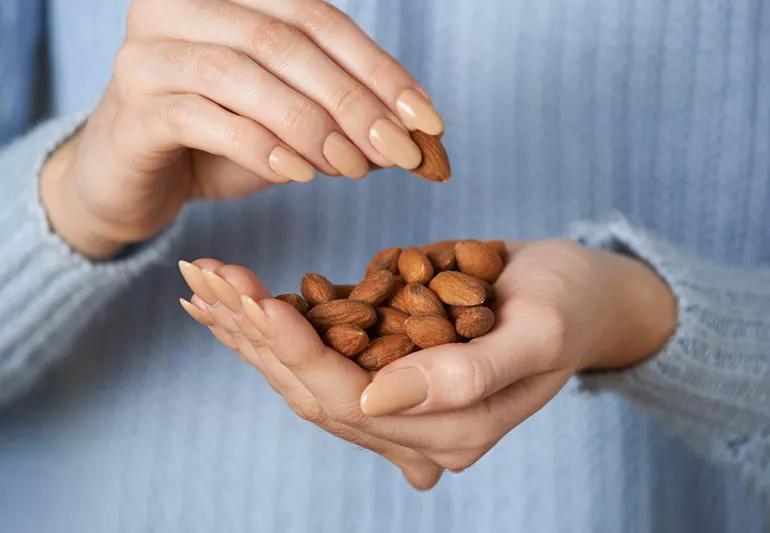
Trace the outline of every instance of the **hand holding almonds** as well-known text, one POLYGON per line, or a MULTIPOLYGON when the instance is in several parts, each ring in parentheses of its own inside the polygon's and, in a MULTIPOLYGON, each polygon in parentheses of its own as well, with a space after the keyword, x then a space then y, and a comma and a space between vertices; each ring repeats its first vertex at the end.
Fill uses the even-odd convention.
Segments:
POLYGON ((489 305, 495 299, 492 285, 500 275, 507 260, 506 245, 501 241, 439 241, 424 247, 390 248, 381 251, 372 258, 366 270, 366 277, 357 285, 335 285, 321 274, 307 273, 301 281, 301 294, 285 294, 277 297, 290 304, 308 319, 321 334, 325 344, 369 370, 378 370, 413 351, 481 337, 491 330, 495 323, 495 315, 489 305))

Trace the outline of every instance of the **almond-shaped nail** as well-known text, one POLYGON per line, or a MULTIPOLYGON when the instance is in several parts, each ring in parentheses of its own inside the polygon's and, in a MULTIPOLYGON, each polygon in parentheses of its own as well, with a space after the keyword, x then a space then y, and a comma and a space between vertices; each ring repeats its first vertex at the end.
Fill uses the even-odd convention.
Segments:
POLYGON ((181 274, 192 291, 208 304, 212 305, 218 301, 217 295, 214 292, 208 285, 204 279, 203 270, 189 262, 180 260, 178 264, 181 274))
POLYGON ((416 368, 409 368, 393 372, 377 378, 366 388, 362 394, 360 401, 362 412, 368 416, 379 416, 388 415, 414 407, 422 403, 426 400, 428 393, 427 383, 422 372, 416 368))
POLYGON ((237 345, 233 336, 217 326, 209 326, 210 331, 212 332, 217 339, 230 349, 237 350, 237 345))
POLYGON ((416 143, 412 140, 408 134, 390 121, 386 119, 380 119, 372 125, 369 134, 370 140, 375 149, 383 155, 393 161, 398 166, 408 170, 411 170, 419 166, 422 160, 422 152, 416 143))
POLYGON ((223 304, 234 313, 240 312, 241 308, 239 295, 228 282, 213 272, 202 270, 203 276, 208 286, 216 296, 218 302, 223 304))
POLYGON ((277 174, 292 181, 305 182, 310 182, 315 176, 315 170, 311 165, 298 155, 283 147, 277 146, 271 153, 269 157, 269 167, 277 174))
POLYGON ((191 303, 184 299, 180 297, 179 301, 182 307, 192 318, 198 322, 203 325, 210 326, 214 325, 214 320, 209 317, 208 314, 203 311, 191 303))
POLYGON ((260 305, 251 298, 244 295, 242 299, 243 308, 246 314, 265 338, 270 339, 273 337, 273 329, 270 320, 260 305))
POLYGON ((353 143, 341 134, 337 132, 332 132, 326 139, 323 145, 323 154, 326 159, 340 174, 349 178, 359 179, 365 176, 369 171, 369 162, 353 143))
POLYGON ((400 117, 404 123, 408 127, 419 130, 431 135, 440 135, 444 130, 444 123, 442 118, 428 99, 419 92, 412 89, 408 89, 401 93, 396 102, 396 108, 400 117))

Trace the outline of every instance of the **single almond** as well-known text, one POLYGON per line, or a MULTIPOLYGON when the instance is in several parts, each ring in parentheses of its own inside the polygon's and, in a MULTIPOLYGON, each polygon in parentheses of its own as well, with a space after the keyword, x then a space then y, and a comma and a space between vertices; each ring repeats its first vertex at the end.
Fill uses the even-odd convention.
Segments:
POLYGON ((501 240, 494 240, 490 241, 485 241, 485 244, 495 250, 500 256, 504 263, 508 261, 508 249, 505 241, 501 240))
POLYGON ((406 286, 405 293, 405 301, 408 313, 414 316, 436 314, 445 315, 446 311, 438 295, 432 290, 420 284, 412 283, 406 286))
POLYGON ((437 182, 446 182, 451 176, 451 167, 447 153, 441 141, 441 136, 430 135, 420 131, 411 131, 411 137, 420 149, 423 155, 421 165, 411 171, 411 172, 427 180, 437 182))
POLYGON ((392 307, 401 311, 408 313, 406 284, 401 277, 396 281, 393 293, 390 299, 386 301, 387 306, 392 307))
POLYGON ((314 306, 332 301, 336 298, 336 292, 333 284, 328 279, 321 275, 316 273, 307 273, 302 279, 300 287, 301 293, 304 298, 310 306, 314 306))
POLYGON ((324 330, 336 325, 345 324, 350 324, 358 326, 364 329, 368 328, 375 324, 377 317, 376 312, 372 306, 364 302, 347 299, 338 299, 315 306, 308 312, 307 317, 317 328, 324 330))
POLYGON ((466 307, 455 319, 455 328, 458 334, 463 337, 471 339, 481 337, 490 331, 493 327, 495 323, 495 315, 493 311, 487 307, 483 306, 466 307))
POLYGON ((385 335, 402 334, 406 334, 405 323, 409 316, 406 312, 393 307, 384 306, 377 308, 378 320, 376 327, 377 334, 381 336, 385 335))
POLYGON ((369 275, 360 283, 355 288, 350 294, 349 298, 355 300, 363 301, 373 306, 377 306, 390 297, 396 286, 394 274, 387 270, 376 270, 369 275))
POLYGON ((344 285, 335 285, 335 297, 338 299, 348 299, 350 294, 356 286, 351 284, 346 284, 344 285))
POLYGON ((327 330, 323 337, 324 343, 346 357, 354 357, 364 350, 369 345, 369 338, 366 332, 358 326, 350 324, 342 324, 331 327, 327 330))
POLYGON ((481 282, 477 279, 465 273, 452 271, 438 273, 431 281, 429 287, 438 297, 440 301, 448 305, 457 305, 472 306, 484 303, 486 296, 485 290, 481 282))
POLYGON ((356 360, 359 365, 365 369, 374 371, 379 370, 388 364, 401 358, 414 351, 415 346, 411 340, 407 335, 387 335, 373 339, 364 351, 358 356, 356 360))
POLYGON ((454 322, 459 315, 464 311, 470 307, 467 306, 448 305, 446 307, 448 316, 450 320, 454 322))
POLYGON ((276 296, 276 299, 280 300, 287 303, 296 309, 300 314, 305 315, 309 310, 309 306, 305 300, 300 295, 293 293, 289 293, 276 296))
POLYGON ((458 269, 462 272, 491 283, 494 283, 500 275, 504 267, 503 261, 499 253, 493 248, 482 242, 473 240, 467 240, 456 243, 455 252, 458 269))
POLYGON ((433 266, 425 253, 418 249, 413 247, 406 247, 401 253, 398 262, 398 268, 401 275, 407 283, 418 283, 427 284, 432 278, 434 274, 433 266))
POLYGON ((454 325, 444 316, 435 314, 433 315, 411 316, 405 323, 407 335, 420 348, 425 349, 436 346, 455 342, 457 338, 454 325))
POLYGON ((401 252, 401 248, 389 248, 380 251, 372 258, 368 265, 366 272, 367 276, 376 271, 381 270, 386 270, 391 272, 394 274, 398 274, 398 262, 401 252))
POLYGON ((456 263, 454 247, 457 241, 444 241, 423 247, 420 249, 425 253, 432 265, 435 272, 438 272, 456 269, 456 263))

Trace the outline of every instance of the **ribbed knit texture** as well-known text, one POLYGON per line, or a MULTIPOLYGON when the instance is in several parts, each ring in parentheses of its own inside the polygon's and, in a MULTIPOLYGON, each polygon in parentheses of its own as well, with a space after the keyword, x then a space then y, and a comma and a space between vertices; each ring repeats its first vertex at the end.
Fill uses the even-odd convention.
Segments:
MULTIPOLYGON (((58 361, 32 391, 0 412, 0 532, 393 531, 761 532, 767 530, 770 386, 770 7, 760 0, 355 0, 339 4, 425 83, 448 122, 446 141, 454 162, 455 179, 443 186, 422 182, 400 171, 379 172, 361 183, 322 178, 310 185, 289 185, 245 201, 189 206, 184 222, 120 262, 94 265, 73 254, 47 229, 35 196, 36 172, 47 151, 77 122, 74 112, 95 104, 109 76, 112 56, 120 43, 126 1, 49 0, 48 25, 55 115, 64 117, 10 146, 0 157, 0 394, 13 394, 48 362, 58 361), (637 255, 658 270, 675 289, 682 308, 677 336, 663 352, 640 367, 619 373, 584 376, 584 385, 609 394, 585 394, 576 379, 549 405, 510 434, 480 462, 461 475, 447 475, 430 494, 415 493, 389 463, 298 420, 261 378, 179 311, 176 298, 187 293, 175 267, 175 259, 213 256, 252 267, 276 293, 294 290, 303 271, 320 271, 341 282, 356 280, 369 256, 379 248, 466 235, 481 238, 535 238, 569 232, 586 243, 637 255), (617 211, 626 221, 600 222, 617 211)), ((36 3, 14 0, 0 6, 0 56, 0 110, 25 101, 26 84, 4 83, 9 64, 30 78, 35 69, 25 61, 36 42, 6 17, 35 21, 36 3)), ((19 130, 19 121, 0 127, 6 138, 19 130)))

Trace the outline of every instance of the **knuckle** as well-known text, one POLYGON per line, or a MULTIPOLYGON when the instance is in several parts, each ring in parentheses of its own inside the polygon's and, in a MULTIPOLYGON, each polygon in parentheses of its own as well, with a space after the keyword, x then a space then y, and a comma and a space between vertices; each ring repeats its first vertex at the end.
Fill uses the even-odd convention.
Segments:
POLYGON ((364 106, 369 92, 363 86, 356 82, 352 81, 346 81, 341 83, 333 90, 329 96, 329 106, 333 115, 341 118, 353 116, 364 106))
POLYGON ((396 60, 389 54, 381 50, 373 61, 372 66, 365 75, 364 80, 368 85, 374 86, 378 85, 379 80, 391 79, 394 76, 389 76, 398 66, 396 60))
POLYGON ((332 5, 324 1, 314 0, 307 0, 299 5, 302 11, 305 28, 312 34, 317 35, 324 32, 333 31, 341 25, 350 22, 350 18, 344 12, 332 5))
POLYGON ((289 24, 276 20, 271 19, 257 24, 253 28, 249 42, 250 49, 262 62, 275 68, 280 67, 291 55, 296 46, 301 42, 302 36, 299 30, 289 24))
POLYGON ((432 457, 433 460, 442 467, 455 473, 459 473, 469 468, 478 461, 482 454, 475 451, 459 451, 443 453, 432 457))
POLYGON ((290 407, 295 414, 304 420, 320 426, 323 426, 328 421, 328 417, 324 409, 317 404, 294 404, 287 401, 290 407))
POLYGON ((185 95, 171 99, 162 109, 160 119, 162 123, 172 131, 177 132, 188 129, 191 125, 193 120, 194 108, 199 102, 197 97, 190 95, 185 95))
POLYGON ((452 386, 448 388, 453 396, 449 401, 456 405, 468 405, 485 397, 489 386, 489 378, 492 370, 488 358, 476 356, 470 357, 464 354, 459 354, 446 359, 441 363, 450 378, 449 382, 452 386))
POLYGON ((321 133, 329 127, 322 111, 316 104, 306 99, 302 99, 296 103, 290 105, 286 108, 283 123, 293 135, 300 135, 312 138, 317 134, 320 138, 321 133))
POLYGON ((196 78, 206 84, 219 85, 224 84, 229 77, 232 69, 241 59, 240 55, 236 52, 228 48, 222 47, 210 47, 200 52, 193 60, 193 68, 196 78))

